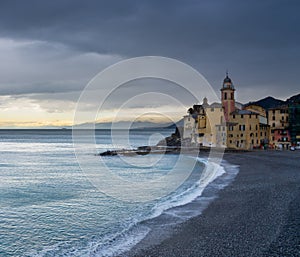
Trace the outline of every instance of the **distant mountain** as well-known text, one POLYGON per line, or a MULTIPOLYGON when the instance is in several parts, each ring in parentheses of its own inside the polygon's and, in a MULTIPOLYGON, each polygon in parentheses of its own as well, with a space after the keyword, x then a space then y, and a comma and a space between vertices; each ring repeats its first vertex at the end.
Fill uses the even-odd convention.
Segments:
MULTIPOLYGON (((111 129, 112 127, 115 129, 128 129, 126 128, 135 129, 141 129, 148 128, 146 129, 165 128, 172 128, 173 125, 175 129, 175 124, 170 122, 168 123, 157 123, 145 121, 146 122, 139 121, 135 122, 127 121, 118 121, 120 122, 116 122, 112 123, 113 122, 96 123, 95 126, 96 129, 111 129)), ((81 129, 90 128, 91 124, 92 123, 84 123, 76 126, 76 127, 81 129)))
POLYGON ((284 103, 286 102, 278 99, 276 99, 270 96, 264 98, 263 99, 245 104, 245 106, 252 105, 256 105, 260 106, 265 109, 267 110, 271 108, 277 107, 278 106, 286 104, 284 103))
POLYGON ((168 128, 172 129, 175 129, 177 126, 179 128, 184 126, 184 120, 182 117, 182 119, 175 123, 173 123, 166 128, 170 129, 168 128))
POLYGON ((289 98, 285 101, 269 96, 257 101, 250 102, 244 105, 245 106, 252 105, 252 104, 260 106, 267 110, 271 108, 277 107, 279 106, 291 104, 296 103, 300 103, 300 93, 289 98))

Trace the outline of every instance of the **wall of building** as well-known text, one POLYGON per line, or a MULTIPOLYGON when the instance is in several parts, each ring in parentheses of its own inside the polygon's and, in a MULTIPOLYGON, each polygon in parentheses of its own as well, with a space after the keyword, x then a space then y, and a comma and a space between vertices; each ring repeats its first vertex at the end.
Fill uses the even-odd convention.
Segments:
POLYGON ((250 149, 258 147, 261 145, 261 139, 262 139, 260 131, 259 115, 249 114, 251 115, 245 114, 234 114, 230 116, 230 122, 227 127, 227 147, 231 148, 250 149))
POLYGON ((183 139, 191 139, 193 134, 196 132, 194 132, 195 130, 195 120, 191 115, 188 115, 184 116, 184 124, 183 135, 183 139))
POLYGON ((271 129, 270 133, 269 142, 270 140, 270 145, 275 148, 281 147, 282 148, 288 148, 290 144, 291 139, 289 131, 289 113, 288 106, 284 106, 282 107, 269 109, 268 114, 268 125, 269 123, 271 129))

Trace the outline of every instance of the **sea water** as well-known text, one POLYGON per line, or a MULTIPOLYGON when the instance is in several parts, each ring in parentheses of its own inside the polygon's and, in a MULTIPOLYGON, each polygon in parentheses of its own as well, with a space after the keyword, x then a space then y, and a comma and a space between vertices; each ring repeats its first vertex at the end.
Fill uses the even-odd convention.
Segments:
MULTIPOLYGON (((200 176, 207 160, 200 159, 189 179, 179 188, 168 195, 156 200, 139 203, 122 201, 105 194, 96 188, 80 169, 74 153, 71 130, 0 130, 0 256, 113 256, 128 250, 146 236, 152 228, 142 222, 151 219, 194 200, 199 196, 207 184, 226 171, 220 166, 217 172, 208 177, 200 176)), ((167 129, 157 130, 131 130, 129 142, 120 135, 116 142, 112 142, 110 130, 96 130, 96 144, 99 152, 111 149, 119 149, 144 145, 155 142, 155 138, 150 136, 158 134, 166 137, 174 131, 167 129)), ((154 167, 146 167, 137 171, 129 165, 125 167, 123 162, 113 157, 107 157, 107 163, 117 174, 138 179, 140 175, 153 177, 157 174, 161 175, 168 172, 179 156, 172 154, 164 156, 163 160, 154 167)), ((139 156, 138 161, 145 162, 152 156, 139 156)), ((182 212, 180 219, 192 216, 191 212, 182 212)), ((200 210, 195 210, 192 215, 198 215, 200 210)), ((95 161, 101 157, 94 155, 95 161)))

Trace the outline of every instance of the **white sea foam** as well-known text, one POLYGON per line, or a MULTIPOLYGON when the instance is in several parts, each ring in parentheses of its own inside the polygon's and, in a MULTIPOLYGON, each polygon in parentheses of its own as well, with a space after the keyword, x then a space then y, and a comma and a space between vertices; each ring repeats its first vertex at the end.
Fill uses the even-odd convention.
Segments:
POLYGON ((216 163, 210 162, 207 159, 198 157, 197 160, 205 164, 205 167, 201 176, 200 180, 193 185, 191 187, 180 193, 172 196, 164 201, 160 202, 154 207, 154 211, 151 217, 152 219, 160 215, 165 211, 170 209, 174 207, 185 205, 191 202, 201 195, 206 186, 218 177, 226 172, 224 168, 216 163))
MULTIPOLYGON (((165 212, 175 207, 183 206, 193 201, 200 196, 205 188, 212 182, 217 178, 225 174, 228 174, 224 179, 223 183, 218 185, 218 189, 223 188, 229 184, 239 171, 238 166, 232 165, 225 161, 220 165, 212 161, 208 161, 208 159, 199 157, 196 159, 200 162, 205 164, 205 167, 201 176, 200 180, 193 185, 182 192, 174 195, 159 202, 154 206, 153 211, 151 215, 145 218, 145 220, 156 218, 165 212)), ((131 228, 126 231, 124 231, 113 240, 113 243, 105 244, 98 248, 94 256, 100 257, 105 256, 115 256, 120 255, 125 252, 129 250, 147 236, 151 228, 143 225, 134 224, 131 228)), ((177 216, 180 220, 182 218, 180 214, 177 216)), ((201 213, 195 214, 198 215, 201 213)), ((191 217, 195 215, 194 215, 189 216, 191 217)))

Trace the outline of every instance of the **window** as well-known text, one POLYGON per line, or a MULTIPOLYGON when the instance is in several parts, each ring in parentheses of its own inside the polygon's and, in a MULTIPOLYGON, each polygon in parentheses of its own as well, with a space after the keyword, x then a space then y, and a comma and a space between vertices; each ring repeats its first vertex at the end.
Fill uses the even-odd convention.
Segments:
POLYGON ((260 136, 262 136, 262 132, 260 132, 260 136))
POLYGON ((272 110, 272 113, 275 114, 275 110, 272 110))
POLYGON ((243 119, 243 115, 241 115, 242 120, 243 119))
POLYGON ((249 127, 249 130, 251 130, 251 124, 249 127))
POLYGON ((229 143, 232 144, 232 140, 230 140, 229 143))
POLYGON ((267 132, 265 132, 265 138, 267 136, 267 132))
POLYGON ((233 119, 235 119, 235 115, 233 115, 233 119))
POLYGON ((282 121, 284 121, 284 116, 282 116, 282 121))
POLYGON ((227 92, 225 92, 224 95, 224 99, 227 100, 227 92))
POLYGON ((231 95, 231 99, 234 99, 234 93, 232 91, 231 95))
POLYGON ((258 125, 256 125, 256 130, 258 130, 258 125))
POLYGON ((275 116, 274 117, 273 115, 272 120, 275 121, 275 116))
POLYGON ((249 116, 250 120, 251 118, 251 113, 249 116))
POLYGON ((243 134, 241 134, 241 137, 243 137, 243 134))
POLYGON ((272 127, 275 127, 275 123, 274 124, 273 122, 272 127))

